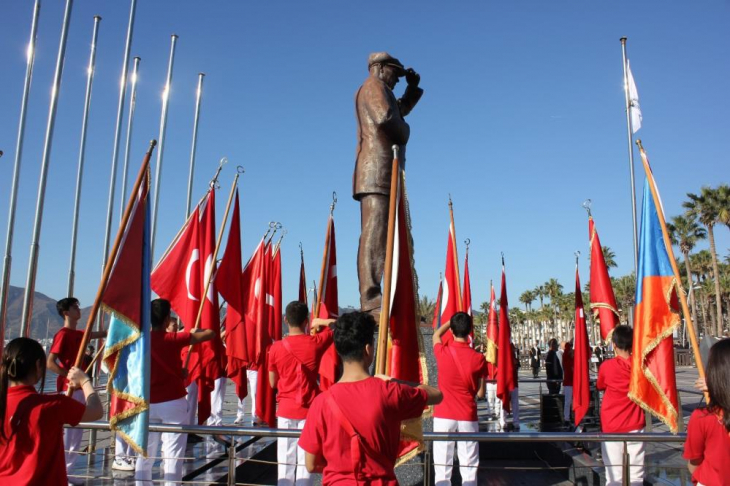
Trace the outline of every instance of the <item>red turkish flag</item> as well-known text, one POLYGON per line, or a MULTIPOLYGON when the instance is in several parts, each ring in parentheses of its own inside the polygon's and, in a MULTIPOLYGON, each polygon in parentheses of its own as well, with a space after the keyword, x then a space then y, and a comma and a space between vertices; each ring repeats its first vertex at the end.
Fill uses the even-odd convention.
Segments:
MULTIPOLYGON (((339 314, 337 277, 337 263, 334 219, 331 214, 328 221, 324 265, 324 279, 320 284, 321 291, 320 306, 316 317, 323 318, 337 318, 339 314)), ((319 372, 320 376, 320 390, 326 390, 336 382, 340 365, 340 361, 333 343, 324 353, 320 362, 319 372)))
POLYGON ((488 373, 489 374, 488 379, 493 380, 497 378, 498 351, 499 330, 495 299, 495 291, 493 286, 490 282, 491 291, 486 342, 486 351, 485 356, 487 361, 488 373))
POLYGON ((305 268, 303 254, 302 252, 301 256, 300 271, 298 300, 304 304, 308 305, 308 298, 306 278, 305 268))
POLYGON ((270 242, 265 245, 263 259, 259 275, 254 289, 256 300, 256 344, 258 360, 258 373, 256 403, 256 415, 271 427, 276 427, 275 407, 276 409, 275 394, 268 379, 269 371, 269 360, 268 353, 273 341, 275 319, 274 315, 275 303, 273 293, 273 283, 276 279, 274 275, 273 249, 270 242))
POLYGON ((590 347, 589 343, 578 269, 576 264, 575 312, 574 366, 573 373, 573 401, 572 406, 575 413, 575 424, 579 425, 586 413, 589 407, 590 398, 589 383, 589 367, 590 347))
POLYGON ((159 297, 169 301, 173 310, 179 317, 186 328, 194 324, 200 304, 201 286, 201 271, 199 237, 199 209, 196 207, 170 246, 157 264, 151 274, 151 288, 159 297))
MULTIPOLYGON (((442 290, 441 301, 439 306, 441 313, 441 324, 448 322, 455 313, 463 310, 462 297, 460 292, 459 271, 458 265, 457 246, 455 238, 455 228, 453 221, 450 225, 447 246, 446 262, 444 276, 442 282, 443 286, 442 290)), ((449 329, 441 338, 444 343, 451 341, 454 337, 449 329)))
MULTIPOLYGON (((214 330, 214 338, 197 346, 193 347, 189 367, 189 379, 198 381, 198 423, 203 425, 210 415, 210 395, 214 388, 215 380, 225 375, 223 361, 225 357, 225 352, 220 335, 220 314, 215 279, 216 263, 213 259, 216 245, 215 216, 215 191, 211 190, 200 221, 200 244, 203 275, 200 285, 202 295, 207 281, 211 279, 205 298, 199 328, 214 330)), ((186 330, 193 328, 194 322, 186 325, 186 330)))
POLYGON ((244 321, 245 309, 242 284, 242 269, 240 223, 239 196, 236 190, 236 195, 227 245, 216 276, 216 282, 218 291, 227 303, 226 320, 226 352, 228 361, 227 366, 227 375, 236 385, 236 391, 238 398, 242 400, 247 394, 247 384, 245 364, 247 360, 245 323, 244 321))
MULTIPOLYGON (((469 259, 467 250, 465 258, 464 274, 463 297, 462 299, 464 312, 465 312, 470 316, 472 316, 472 301, 470 281, 469 268, 468 263, 469 259)), ((470 343, 473 347, 474 338, 473 326, 470 335, 470 343)))
POLYGON ((282 315, 282 279, 281 256, 281 239, 273 250, 273 255, 271 261, 271 265, 270 278, 268 279, 269 287, 268 296, 271 296, 269 307, 269 323, 270 335, 273 340, 282 340, 282 315))
MULTIPOLYGON (((413 259, 412 239, 408 223, 407 204, 404 178, 401 172, 401 184, 397 191, 397 204, 393 255, 390 312, 388 324, 389 338, 387 342, 386 367, 385 371, 388 376, 410 382, 423 383, 425 374, 420 357, 423 351, 419 343, 419 333, 420 317, 418 311, 417 292, 413 259)), ((402 457, 416 450, 421 450, 423 442, 421 417, 402 422, 398 456, 402 457)))
POLYGON ((501 290, 499 320, 498 357, 497 359, 499 364, 497 371, 497 396, 502 402, 502 408, 507 412, 511 412, 511 393, 517 386, 513 357, 511 347, 511 333, 508 312, 508 305, 505 270, 503 263, 501 282, 501 290))
POLYGON ((589 238, 591 255, 590 262, 590 293, 591 309, 595 319, 599 324, 602 340, 607 343, 611 340, 612 331, 619 323, 617 307, 615 298, 598 234, 592 217, 589 215, 589 238))

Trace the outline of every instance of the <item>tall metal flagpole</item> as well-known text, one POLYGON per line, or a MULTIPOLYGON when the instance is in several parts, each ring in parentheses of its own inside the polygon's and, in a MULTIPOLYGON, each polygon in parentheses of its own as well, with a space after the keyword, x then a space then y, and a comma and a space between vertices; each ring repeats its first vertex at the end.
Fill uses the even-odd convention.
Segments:
POLYGON ((133 126, 133 121, 136 105, 136 101, 137 85, 140 57, 134 57, 132 74, 130 82, 131 86, 130 99, 127 127, 124 158, 122 176, 122 182, 120 196, 120 219, 123 214, 125 207, 128 170, 133 126))
POLYGON ((178 37, 176 34, 171 34, 171 45, 166 82, 163 94, 163 100, 160 125, 159 140, 159 146, 157 156, 155 185, 154 190, 154 202, 152 211, 151 230, 151 238, 150 253, 154 261, 154 252, 159 198, 161 175, 167 120, 169 100, 174 62, 176 44, 178 37))
POLYGON ((120 82, 120 89, 114 139, 112 161, 111 165, 109 194, 106 221, 102 267, 103 272, 109 252, 111 233, 112 217, 115 191, 117 167, 118 158, 124 107, 127 83, 129 62, 133 33, 134 21, 136 9, 136 0, 131 0, 130 12, 123 60, 122 75, 120 82))
POLYGON ((634 272, 637 276, 638 262, 638 237, 637 216, 636 201, 635 174, 633 152, 633 134, 630 109, 630 99, 628 77, 626 43, 627 37, 621 37, 620 40, 622 46, 623 68, 624 87, 627 129, 627 134, 629 158, 630 172, 631 196, 632 210, 633 234, 633 242, 634 272))
POLYGON ((79 156, 72 227, 70 265, 69 270, 67 296, 73 296, 75 274, 76 252, 78 228, 78 221, 83 173, 87 135, 88 117, 91 99, 92 87, 95 68, 97 38, 99 25, 101 17, 97 15, 94 20, 90 53, 89 64, 87 72, 87 82, 85 95, 84 110, 82 121, 80 149, 79 156))
POLYGON ((4 343, 5 325, 7 310, 7 301, 12 260, 12 247, 14 231, 15 212, 17 203, 18 185, 23 146, 28 101, 34 64, 40 5, 40 0, 36 0, 34 5, 29 43, 27 50, 27 62, 18 129, 13 174, 8 222, 2 280, 0 284, 0 343, 4 343))
POLYGON ((43 151, 35 218, 30 253, 21 324, 21 336, 29 338, 29 331, 32 314, 33 297, 36 277, 39 246, 47 178, 54 127, 65 57, 65 53, 70 22, 73 0, 67 0, 65 8, 57 59, 51 94, 51 98, 43 151))
POLYGON ((196 96, 196 102, 194 120, 191 151, 188 186, 187 191, 187 196, 185 216, 186 220, 190 212, 195 160, 197 145, 197 140, 199 120, 203 85, 203 80, 206 74, 202 72, 198 74, 198 84, 196 96))

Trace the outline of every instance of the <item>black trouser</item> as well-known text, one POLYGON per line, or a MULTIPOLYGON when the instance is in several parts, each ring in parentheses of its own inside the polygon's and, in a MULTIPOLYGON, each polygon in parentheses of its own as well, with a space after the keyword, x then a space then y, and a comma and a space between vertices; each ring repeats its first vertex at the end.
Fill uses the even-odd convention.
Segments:
POLYGON ((533 377, 536 378, 538 377, 539 373, 539 364, 536 366, 532 366, 533 377))
POLYGON ((561 386, 561 383, 557 381, 553 382, 548 382, 547 384, 548 390, 550 394, 559 394, 561 386))

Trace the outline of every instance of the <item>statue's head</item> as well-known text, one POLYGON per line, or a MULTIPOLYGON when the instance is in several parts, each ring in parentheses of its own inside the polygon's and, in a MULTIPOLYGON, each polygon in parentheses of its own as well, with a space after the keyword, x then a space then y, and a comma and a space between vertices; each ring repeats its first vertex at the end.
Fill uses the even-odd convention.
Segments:
POLYGON ((392 90, 398 82, 399 77, 405 76, 405 68, 401 62, 386 52, 371 53, 368 59, 368 67, 371 74, 385 82, 392 90))

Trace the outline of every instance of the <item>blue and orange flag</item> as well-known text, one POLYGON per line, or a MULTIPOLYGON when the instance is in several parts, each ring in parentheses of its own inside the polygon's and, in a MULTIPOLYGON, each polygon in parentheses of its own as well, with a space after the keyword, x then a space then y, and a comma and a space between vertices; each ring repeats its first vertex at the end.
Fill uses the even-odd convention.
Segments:
POLYGON ((634 337, 632 355, 632 370, 628 397, 667 425, 674 434, 678 429, 678 403, 672 334, 680 325, 680 306, 678 298, 678 280, 674 272, 667 249, 667 237, 663 225, 664 219, 660 198, 649 166, 642 149, 641 153, 646 172, 641 219, 636 297, 634 337))
POLYGON ((108 388, 110 399, 110 426, 138 453, 146 456, 149 419, 150 379, 150 257, 150 224, 148 199, 149 187, 149 171, 147 170, 134 200, 131 213, 102 299, 102 307, 111 317, 103 357, 103 366, 109 371, 108 388))

